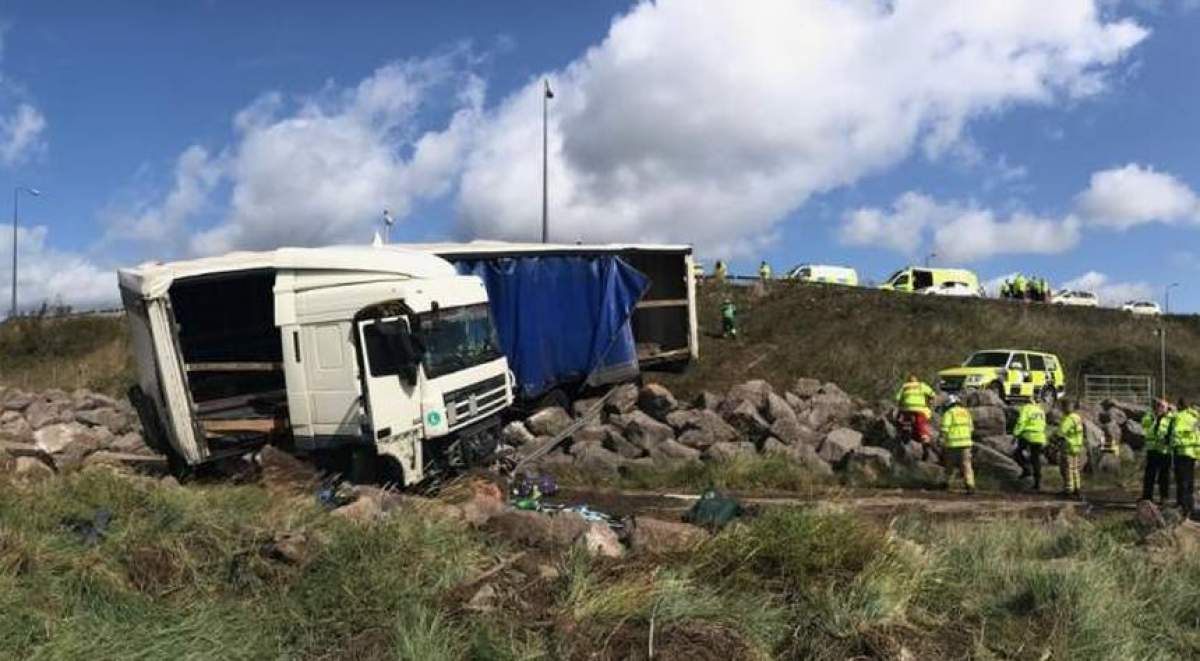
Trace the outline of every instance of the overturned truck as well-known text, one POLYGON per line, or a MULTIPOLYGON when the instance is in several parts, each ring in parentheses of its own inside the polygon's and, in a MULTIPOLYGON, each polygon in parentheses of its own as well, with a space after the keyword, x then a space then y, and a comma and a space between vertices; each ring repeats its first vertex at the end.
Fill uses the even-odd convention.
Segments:
POLYGON ((463 464, 492 453, 500 413, 513 403, 513 379, 495 334, 486 291, 479 277, 460 275, 450 263, 429 253, 390 247, 335 247, 235 253, 226 256, 169 263, 152 263, 118 271, 121 294, 130 323, 138 378, 129 395, 141 419, 147 440, 180 471, 273 442, 303 453, 348 453, 352 467, 368 462, 395 474, 387 476, 407 485, 423 480, 430 468, 463 464))
POLYGON ((645 365, 686 365, 697 353, 691 249, 685 246, 566 246, 485 243, 284 249, 168 263, 151 263, 118 272, 122 297, 131 325, 138 379, 130 394, 150 443, 181 470, 271 444, 345 463, 356 480, 380 476, 409 486, 438 470, 469 465, 494 453, 500 417, 516 402, 529 405, 579 392, 579 388, 630 380, 645 365))

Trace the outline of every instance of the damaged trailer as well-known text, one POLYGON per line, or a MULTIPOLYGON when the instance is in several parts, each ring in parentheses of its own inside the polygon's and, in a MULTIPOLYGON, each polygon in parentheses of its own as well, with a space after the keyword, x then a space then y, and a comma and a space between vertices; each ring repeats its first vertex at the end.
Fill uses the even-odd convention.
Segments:
POLYGON ((306 454, 340 450, 405 485, 421 482, 432 469, 469 464, 493 453, 500 413, 512 404, 514 380, 496 337, 485 287, 479 277, 460 275, 452 264, 426 252, 380 247, 287 248, 168 263, 150 263, 119 271, 120 292, 130 322, 138 382, 129 392, 150 442, 180 471, 272 443, 306 454))
POLYGON ((550 394, 560 400, 579 385, 598 386, 632 380, 645 368, 681 369, 698 357, 698 336, 691 246, 648 244, 532 244, 484 241, 467 243, 413 244, 404 247, 433 254, 453 263, 460 274, 478 276, 485 283, 501 346, 514 372, 518 397, 529 403, 550 394))

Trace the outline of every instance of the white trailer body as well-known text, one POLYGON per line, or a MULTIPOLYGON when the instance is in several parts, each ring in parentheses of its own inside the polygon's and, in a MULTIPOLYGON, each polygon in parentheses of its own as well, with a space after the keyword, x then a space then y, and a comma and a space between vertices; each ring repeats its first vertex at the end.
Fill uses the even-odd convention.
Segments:
POLYGON ((381 456, 395 460, 405 485, 423 480, 429 461, 453 453, 467 455, 498 422, 498 414, 512 403, 512 381, 506 361, 496 345, 483 284, 478 278, 459 276, 450 264, 432 255, 386 246, 275 250, 163 264, 148 264, 118 272, 122 296, 130 321, 142 403, 138 408, 147 432, 168 456, 190 467, 268 441, 282 441, 303 452, 344 447, 372 447, 381 456))

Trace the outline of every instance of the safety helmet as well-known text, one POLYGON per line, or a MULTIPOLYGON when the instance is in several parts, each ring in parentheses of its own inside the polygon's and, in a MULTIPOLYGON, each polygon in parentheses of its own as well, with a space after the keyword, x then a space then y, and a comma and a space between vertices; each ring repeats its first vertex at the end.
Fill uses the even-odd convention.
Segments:
POLYGON ((946 402, 948 406, 952 406, 960 403, 960 399, 958 395, 952 394, 947 397, 946 402))

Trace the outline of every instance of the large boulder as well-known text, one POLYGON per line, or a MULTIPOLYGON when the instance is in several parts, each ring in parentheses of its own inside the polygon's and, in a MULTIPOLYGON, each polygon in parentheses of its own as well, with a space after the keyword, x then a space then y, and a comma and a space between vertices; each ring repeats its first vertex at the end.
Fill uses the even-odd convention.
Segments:
POLYGON ((678 407, 678 403, 672 393, 665 387, 660 384, 648 383, 639 390, 638 407, 655 419, 662 421, 666 421, 668 415, 678 407))
POLYGON ((998 393, 991 389, 972 389, 964 392, 961 397, 963 405, 971 408, 984 407, 1005 407, 1005 402, 998 393))
POLYGON ((985 445, 1007 456, 1012 456, 1016 449, 1017 443, 1013 437, 1006 435, 997 435, 995 436, 987 436, 980 439, 977 445, 985 445))
POLYGON ((86 446, 81 449, 96 450, 99 446, 97 434, 79 423, 72 422, 68 423, 57 423, 37 429, 33 434, 34 442, 40 450, 49 454, 57 454, 66 452, 74 446, 86 446))
POLYGON ((524 423, 518 420, 510 422, 502 428, 500 435, 502 442, 513 447, 518 448, 535 442, 536 436, 528 430, 524 423))
POLYGON ((656 555, 665 555, 690 551, 708 539, 708 533, 702 528, 687 523, 667 521, 648 517, 638 516, 633 519, 629 531, 629 545, 634 552, 656 555))
POLYGON ((782 417, 774 422, 768 431, 770 435, 789 445, 796 445, 803 444, 813 446, 819 445, 823 437, 819 434, 801 423, 795 418, 782 417))
MULTIPOLYGON (((599 397, 590 397, 576 400, 572 402, 571 409, 572 414, 577 418, 584 417, 592 413, 601 400, 599 397)), ((595 410, 598 418, 603 413, 603 408, 595 410)))
POLYGON ((674 440, 674 433, 670 426, 654 419, 644 412, 639 410, 635 410, 630 413, 621 415, 614 415, 610 417, 610 423, 617 427, 622 433, 626 440, 648 452, 661 443, 674 440))
POLYGON ((37 398, 25 408, 24 415, 26 420, 33 429, 37 430, 57 423, 70 422, 73 416, 68 404, 60 401, 43 398, 37 398))
POLYGON ((3 395, 3 399, 0 403, 0 409, 7 411, 11 411, 22 412, 34 401, 34 397, 30 394, 16 389, 7 389, 3 395))
POLYGON ((729 462, 741 457, 752 457, 756 455, 756 449, 753 443, 745 442, 741 442, 737 443, 729 442, 721 442, 711 445, 703 454, 703 459, 718 462, 729 462))
POLYGON ((765 410, 768 404, 768 396, 774 392, 772 386, 764 380, 759 379, 732 386, 725 399, 737 402, 746 401, 753 405, 756 410, 765 410))
POLYGON ((620 431, 613 426, 606 426, 608 433, 606 438, 603 443, 604 447, 609 450, 616 453, 625 459, 633 459, 644 456, 645 452, 642 448, 628 441, 620 431))
POLYGON ((814 447, 806 444, 794 445, 786 445, 774 438, 769 438, 763 445, 762 451, 763 455, 779 455, 800 466, 812 474, 825 477, 833 475, 833 470, 829 463, 822 458, 814 447))
POLYGON ((1141 450, 1145 447, 1146 438, 1145 431, 1139 422, 1134 420, 1128 420, 1121 427, 1121 442, 1135 450, 1141 450))
POLYGON ((805 416, 801 422, 814 429, 824 429, 836 424, 848 422, 854 412, 855 408, 853 400, 840 391, 834 392, 826 392, 823 386, 822 391, 810 399, 805 416))
POLYGON ((707 409, 688 409, 674 411, 667 416, 667 421, 676 432, 680 434, 680 441, 687 445, 703 449, 716 442, 732 442, 739 438, 739 432, 724 420, 721 416, 714 411, 707 409), (684 436, 688 436, 688 440, 684 441, 684 436))
POLYGON ((90 427, 103 427, 118 435, 129 431, 132 425, 132 421, 130 416, 114 408, 103 407, 76 411, 74 415, 74 420, 90 427))
POLYGON ((588 443, 577 443, 572 446, 571 453, 575 458, 574 464, 586 470, 602 473, 617 473, 623 461, 622 456, 605 448, 600 442, 590 442, 588 443))
POLYGON ((32 438, 34 430, 21 413, 16 411, 4 411, 0 416, 0 438, 21 442, 29 442, 32 438))
POLYGON ((569 512, 546 513, 516 510, 508 510, 490 518, 484 528, 515 542, 545 548, 566 548, 572 545, 590 529, 590 523, 577 513, 569 512))
POLYGON ((1085 444, 1088 449, 1093 450, 1100 448, 1103 445, 1105 437, 1102 427, 1097 423, 1085 418, 1084 420, 1085 440, 1085 444))
POLYGON ((821 382, 817 379, 801 377, 796 380, 787 391, 802 399, 807 400, 817 395, 822 386, 821 382))
POLYGON ((972 450, 972 461, 974 469, 978 473, 1009 480, 1018 480, 1022 472, 1020 466, 1010 457, 986 445, 975 444, 972 450))
POLYGON ((555 437, 568 428, 573 422, 572 417, 562 407, 548 407, 536 411, 525 420, 526 428, 536 436, 546 436, 555 437))
POLYGON ((639 393, 637 386, 630 383, 617 386, 608 396, 605 407, 605 411, 610 414, 627 414, 633 411, 637 405, 639 393))
POLYGON ((593 443, 603 445, 608 438, 611 427, 607 425, 595 424, 589 424, 581 427, 571 434, 572 443, 577 445, 593 443))
POLYGON ((974 426, 974 433, 977 438, 1002 435, 1006 433, 1007 418, 1003 407, 993 406, 982 406, 969 408, 974 426))
POLYGON ((54 476, 54 469, 49 465, 37 457, 27 456, 17 456, 13 462, 14 466, 13 470, 15 475, 22 480, 32 482, 39 481, 54 476))
POLYGON ((607 525, 597 522, 593 522, 576 541, 576 545, 591 557, 603 557, 617 559, 624 556, 625 550, 613 529, 607 525))
POLYGON ((771 426, 750 400, 729 398, 722 405, 720 412, 724 418, 741 436, 753 441, 758 441, 766 437, 770 430, 771 426))
POLYGON ((784 398, 774 393, 769 393, 767 400, 767 405, 765 409, 766 419, 770 422, 774 423, 783 420, 798 420, 796 411, 784 398))
POLYGON ((1124 424, 1128 419, 1127 414, 1120 408, 1114 406, 1110 406, 1103 409, 1099 421, 1102 423, 1112 423, 1119 426, 1124 424))
POLYGON ((99 408, 121 408, 121 402, 111 397, 85 389, 77 389, 71 393, 70 397, 71 401, 71 408, 77 411, 99 408))
POLYGON ((682 444, 672 439, 669 439, 655 445, 649 451, 651 457, 665 459, 691 462, 699 460, 702 454, 700 451, 682 444))
POLYGON ((848 453, 862 446, 862 434, 852 429, 843 427, 833 430, 826 435, 820 446, 818 453, 821 459, 831 464, 839 464, 848 453))
POLYGON ((716 411, 723 400, 720 396, 707 390, 700 393, 693 402, 693 408, 698 409, 704 409, 712 411, 716 411))
POLYGON ((868 466, 879 475, 887 474, 893 469, 894 459, 892 453, 882 448, 869 446, 862 446, 852 450, 845 458, 847 465, 856 464, 868 466))

